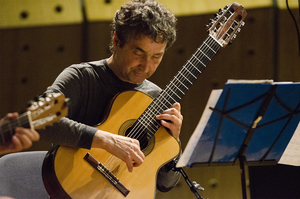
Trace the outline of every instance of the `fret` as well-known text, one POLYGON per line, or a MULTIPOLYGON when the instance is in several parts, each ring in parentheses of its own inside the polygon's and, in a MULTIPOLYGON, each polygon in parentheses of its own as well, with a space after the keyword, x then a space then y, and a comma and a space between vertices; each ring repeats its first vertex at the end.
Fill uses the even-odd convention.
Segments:
POLYGON ((213 54, 214 56, 216 54, 216 50, 217 52, 220 48, 220 45, 211 38, 209 38, 209 42, 204 42, 204 43, 207 47, 208 45, 211 50, 212 48, 213 54))
POLYGON ((11 140, 11 138, 15 133, 15 128, 18 127, 30 128, 30 126, 27 113, 25 113, 16 118, 8 121, 3 122, 0 127, 0 131, 1 137, 0 144, 3 144, 10 140, 11 140))
MULTIPOLYGON (((191 86, 192 84, 192 82, 186 77, 182 75, 179 77, 182 77, 187 80, 190 84, 191 86)), ((176 77, 178 76, 175 77, 177 80, 178 81, 184 85, 183 82, 184 81, 182 81, 178 78, 176 77)), ((188 90, 188 87, 187 88, 188 90)))
POLYGON ((204 44, 210 49, 212 49, 210 50, 214 52, 215 55, 217 53, 213 50, 215 49, 213 49, 205 42, 202 43, 204 44))
MULTIPOLYGON (((203 65, 202 66, 206 67, 206 66, 197 56, 196 57, 194 53, 192 56, 192 57, 196 58, 199 63, 203 65)), ((202 70, 198 70, 200 71, 201 74, 202 72, 202 70)), ((197 68, 196 66, 195 68, 197 68)))
MULTIPOLYGON (((199 69, 198 68, 198 67, 193 66, 194 70, 195 68, 199 74, 203 72, 199 69)), ((194 58, 196 58, 203 66, 203 63, 194 55, 193 54, 194 58)), ((196 80, 197 77, 193 75, 195 78, 196 80)), ((189 70, 185 69, 188 71, 192 74, 189 70)))
MULTIPOLYGON (((173 98, 172 95, 168 92, 164 92, 170 97, 168 99, 169 99, 172 99, 173 103, 170 103, 170 101, 171 100, 167 101, 169 102, 169 104, 172 104, 171 105, 177 101, 177 100, 174 99, 175 95, 173 98)), ((173 90, 169 89, 167 89, 173 93, 180 99, 180 98, 173 90)), ((165 95, 164 99, 167 99, 167 98, 166 97, 165 95)))
POLYGON ((201 49, 199 49, 200 53, 201 51, 203 55, 210 61, 211 61, 211 58, 204 53, 201 49))
POLYGON ((172 82, 171 80, 172 83, 176 81, 180 83, 181 83, 181 85, 185 87, 186 90, 190 89, 178 79, 176 75, 173 80, 172 82))
MULTIPOLYGON (((194 64, 189 61, 187 62, 192 64, 190 65, 199 72, 201 73, 201 72, 194 64)), ((190 74, 191 72, 185 68, 182 69, 185 70, 189 71, 190 74)), ((194 75, 192 76, 196 79, 198 78, 194 75)), ((196 62, 196 64, 197 64, 197 63, 196 62)))
MULTIPOLYGON (((158 97, 156 101, 153 105, 157 104, 156 105, 155 109, 160 109, 160 111, 157 111, 160 113, 161 112, 166 108, 170 107, 172 104, 167 100, 166 99, 163 94, 162 92, 159 98, 158 97), (165 103, 162 102, 165 101, 165 103), (162 107, 163 106, 165 107, 162 107)), ((164 93, 166 92, 164 91, 163 91, 164 93)))
POLYGON ((153 121, 151 120, 149 121, 145 121, 143 124, 143 126, 149 131, 147 132, 151 132, 151 130, 154 131, 156 131, 152 124, 153 124, 153 121))
POLYGON ((160 113, 155 106, 154 108, 152 107, 154 106, 150 107, 147 109, 146 110, 141 116, 140 119, 142 121, 146 121, 146 124, 156 122, 156 120, 151 119, 160 113))
POLYGON ((3 144, 10 140, 10 139, 14 133, 14 129, 11 123, 14 121, 7 121, 1 124, 1 135, 2 141, 1 139, 1 144, 3 144))
POLYGON ((159 98, 157 98, 157 101, 161 103, 157 104, 160 105, 154 108, 162 110, 159 112, 161 112, 166 108, 170 108, 168 107, 172 106, 172 102, 171 104, 170 101, 166 100, 166 99, 163 94, 164 93, 166 92, 164 90, 163 92, 159 98), (162 102, 165 101, 165 103, 162 102), (162 107, 163 105, 164 107, 164 108, 162 107))
POLYGON ((170 82, 170 84, 174 85, 179 92, 180 90, 181 94, 185 95, 183 94, 186 94, 178 87, 177 86, 174 82, 170 82))

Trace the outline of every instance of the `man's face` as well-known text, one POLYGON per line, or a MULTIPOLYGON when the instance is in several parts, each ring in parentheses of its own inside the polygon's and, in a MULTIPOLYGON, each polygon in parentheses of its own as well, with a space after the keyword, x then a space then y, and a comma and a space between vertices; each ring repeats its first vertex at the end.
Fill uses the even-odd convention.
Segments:
POLYGON ((160 44, 158 37, 158 43, 153 40, 147 36, 143 35, 137 38, 133 38, 126 43, 123 48, 119 48, 119 41, 115 33, 114 44, 114 64, 113 68, 112 68, 114 72, 121 80, 135 84, 143 82, 147 78, 148 78, 154 73, 161 61, 163 57, 165 50, 166 46, 166 42, 160 44))

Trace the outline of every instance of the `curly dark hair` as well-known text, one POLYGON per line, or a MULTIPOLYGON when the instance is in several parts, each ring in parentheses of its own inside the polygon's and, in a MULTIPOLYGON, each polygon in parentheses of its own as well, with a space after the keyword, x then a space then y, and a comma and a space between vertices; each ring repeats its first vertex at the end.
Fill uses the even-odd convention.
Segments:
MULTIPOLYGON (((162 39, 162 43, 167 41, 166 50, 175 42, 176 38, 176 26, 177 20, 174 14, 173 14, 165 7, 160 3, 154 0, 132 0, 122 6, 120 10, 117 11, 111 25, 112 26, 111 39, 115 31, 120 41, 120 45, 121 49, 132 37, 138 37, 143 34, 149 36, 156 42, 159 35, 162 39)), ((111 40, 110 49, 113 53, 113 44, 111 40)))

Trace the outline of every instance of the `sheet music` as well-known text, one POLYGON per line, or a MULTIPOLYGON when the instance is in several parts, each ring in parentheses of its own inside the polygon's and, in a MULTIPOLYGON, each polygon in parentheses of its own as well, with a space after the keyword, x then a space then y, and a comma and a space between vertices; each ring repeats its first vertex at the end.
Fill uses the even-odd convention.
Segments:
POLYGON ((275 82, 271 79, 261 80, 255 80, 239 79, 228 79, 226 83, 226 84, 231 83, 241 83, 250 84, 254 84, 269 83, 273 83, 275 82))
POLYGON ((278 163, 283 164, 296 166, 300 166, 300 123, 299 123, 295 132, 289 143, 284 152, 278 163))
POLYGON ((224 89, 220 89, 216 90, 212 90, 207 104, 202 115, 200 120, 187 145, 184 151, 177 164, 176 163, 176 167, 182 167, 186 166, 197 144, 210 117, 212 113, 212 110, 208 108, 211 107, 213 107, 214 108, 223 90, 224 89))
MULTIPOLYGON (((263 124, 268 124, 261 128, 256 129, 252 142, 248 147, 247 152, 247 160, 255 162, 259 161, 263 156, 267 149, 277 137, 274 133, 269 135, 268 132, 278 132, 277 127, 271 122, 277 120, 277 125, 283 126, 287 121, 279 119, 286 115, 289 116, 290 111, 283 106, 278 106, 278 101, 283 104, 291 104, 293 110, 298 110, 300 93, 299 94, 300 83, 284 82, 273 82, 273 80, 228 80, 223 89, 212 91, 205 109, 197 126, 184 150, 184 151, 176 166, 177 167, 182 167, 186 166, 191 167, 197 163, 206 163, 210 158, 205 151, 213 148, 211 142, 214 138, 210 131, 216 132, 216 128, 209 128, 215 125, 215 116, 210 107, 215 108, 220 103, 219 110, 223 102, 229 89, 233 89, 230 96, 231 101, 227 105, 229 110, 247 103, 250 98, 260 96, 270 89, 275 83, 276 87, 276 93, 282 97, 271 101, 268 111, 264 118, 263 124), (295 96, 292 100, 290 96, 292 94, 295 96), (276 111, 275 117, 271 111, 276 111), (237 106, 234 100, 239 101, 237 106), (264 140, 270 141, 267 144, 264 140), (296 90, 296 94, 292 91, 296 90), (243 95, 242 99, 239 95, 243 95)), ((276 145, 268 155, 267 160, 276 160, 280 164, 284 164, 296 166, 300 166, 300 134, 299 111, 295 116, 291 116, 289 124, 286 128, 287 133, 279 139, 281 145, 276 145)), ((229 129, 233 129, 237 132, 245 132, 255 117, 255 111, 259 111, 261 101, 257 100, 248 105, 231 113, 232 118, 246 125, 246 127, 240 125, 236 126, 231 122, 223 125, 223 132, 228 133, 225 135, 231 135, 229 129), (246 114, 241 112, 246 110, 246 114), (251 110, 249 107, 251 104, 251 110)), ((222 146, 229 146, 233 149, 238 149, 240 141, 243 141, 243 134, 235 134, 235 141, 229 138, 233 136, 224 136, 216 149, 214 156, 218 152, 216 161, 220 166, 220 162, 229 163, 236 154, 234 150, 223 150, 222 146)))

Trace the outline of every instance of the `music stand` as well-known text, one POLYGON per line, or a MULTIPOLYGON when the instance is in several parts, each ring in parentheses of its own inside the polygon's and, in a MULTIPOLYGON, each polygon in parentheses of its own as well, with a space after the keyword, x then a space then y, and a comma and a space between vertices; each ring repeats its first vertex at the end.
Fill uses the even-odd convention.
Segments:
POLYGON ((244 164, 251 165, 264 165, 277 164, 280 160, 296 129, 300 120, 300 83, 276 83, 268 81, 229 81, 222 90, 213 91, 204 112, 198 125, 190 139, 183 153, 176 166, 181 167, 185 166, 192 167, 196 165, 212 166, 233 165, 239 163, 242 171, 241 179, 243 198, 246 198, 246 188, 245 181, 244 164))

